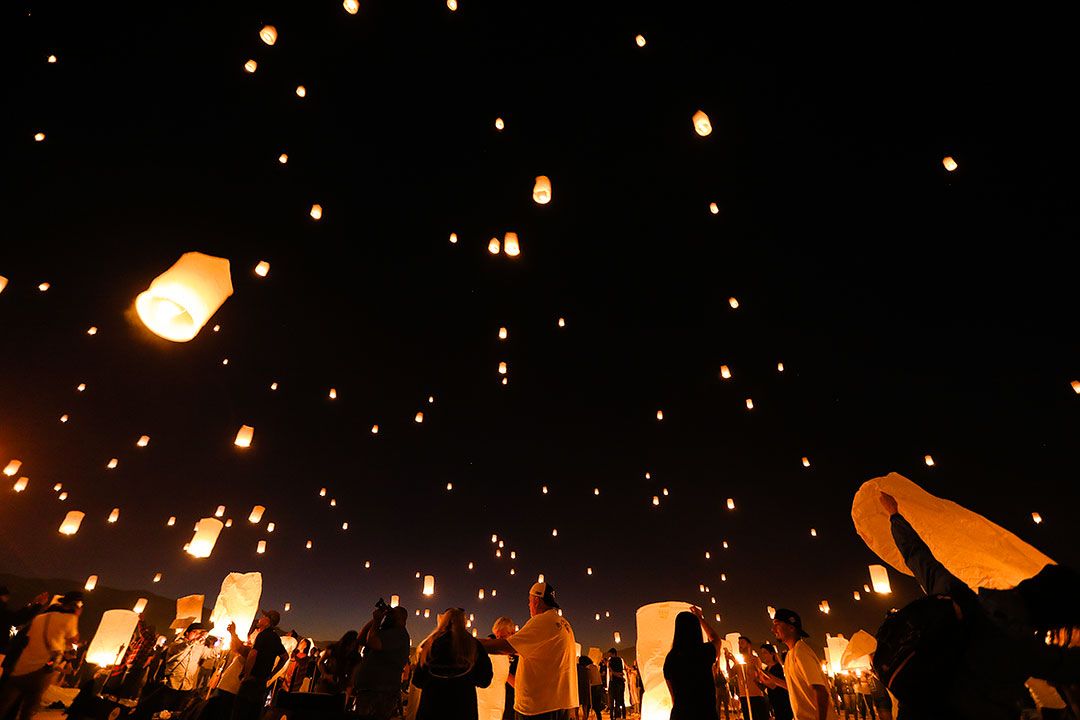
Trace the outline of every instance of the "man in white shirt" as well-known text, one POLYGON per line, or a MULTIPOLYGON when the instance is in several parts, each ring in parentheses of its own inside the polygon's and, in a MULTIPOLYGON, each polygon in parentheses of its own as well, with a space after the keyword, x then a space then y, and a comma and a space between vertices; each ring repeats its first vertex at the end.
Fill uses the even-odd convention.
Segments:
POLYGON ((838 716, 830 700, 827 682, 819 659, 804 638, 810 637, 803 629, 800 616, 791 610, 776 609, 773 621, 773 634, 789 648, 784 664, 784 679, 772 678, 772 683, 787 690, 795 720, 838 720, 838 716))
POLYGON ((488 652, 495 654, 517 654, 519 658, 515 678, 515 717, 519 720, 569 720, 572 711, 579 706, 577 679, 575 640, 571 626, 560 614, 553 587, 546 583, 535 583, 529 591, 530 620, 515 634, 508 638, 479 640, 488 652))
POLYGON ((68 593, 33 619, 27 631, 28 643, 13 667, 11 675, 0 694, 0 718, 4 717, 21 702, 18 720, 28 720, 39 708, 43 695, 54 679, 59 662, 78 640, 78 617, 82 612, 83 596, 81 592, 73 591, 68 593))

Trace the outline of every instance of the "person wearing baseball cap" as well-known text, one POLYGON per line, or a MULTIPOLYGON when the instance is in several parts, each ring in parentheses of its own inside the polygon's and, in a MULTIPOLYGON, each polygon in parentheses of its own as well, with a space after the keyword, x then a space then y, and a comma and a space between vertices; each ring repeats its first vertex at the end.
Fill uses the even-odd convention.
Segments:
POLYGON ((267 694, 267 682, 273 675, 278 664, 288 661, 288 655, 276 630, 280 620, 280 614, 275 610, 263 610, 256 624, 257 635, 246 657, 240 673, 240 684, 234 704, 232 720, 255 720, 260 716, 267 694))
POLYGON ((572 711, 579 706, 575 639, 572 627, 561 615, 552 585, 538 581, 529 590, 530 620, 516 633, 509 637, 486 639, 480 641, 490 654, 517 654, 519 659, 515 679, 515 694, 514 711, 516 720, 569 720, 572 711))
POLYGON ((787 689, 795 720, 838 720, 838 715, 830 700, 827 681, 817 655, 805 640, 809 635, 804 629, 799 614, 789 609, 777 609, 774 614, 772 628, 774 635, 789 648, 784 664, 784 678, 766 677, 766 684, 771 687, 787 689))

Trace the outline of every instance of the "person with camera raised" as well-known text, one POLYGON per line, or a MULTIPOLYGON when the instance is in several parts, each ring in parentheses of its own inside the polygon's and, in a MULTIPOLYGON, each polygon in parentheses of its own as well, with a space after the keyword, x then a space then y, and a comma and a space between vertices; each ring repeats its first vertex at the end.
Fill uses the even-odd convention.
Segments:
POLYGON ((356 712, 373 720, 388 720, 398 712, 401 699, 401 673, 409 657, 410 638, 406 628, 408 614, 406 609, 400 606, 391 608, 380 598, 370 620, 359 632, 359 643, 363 653, 362 658, 353 675, 352 686, 356 712))

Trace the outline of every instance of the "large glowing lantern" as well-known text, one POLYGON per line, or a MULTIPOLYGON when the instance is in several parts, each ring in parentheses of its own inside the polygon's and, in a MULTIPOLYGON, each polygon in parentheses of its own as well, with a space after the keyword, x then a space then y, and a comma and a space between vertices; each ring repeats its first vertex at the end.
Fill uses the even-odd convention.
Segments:
POLYGON ((265 507, 260 505, 255 505, 252 510, 249 516, 249 522, 256 524, 260 522, 262 518, 265 511, 265 507))
POLYGON ((827 638, 827 650, 830 672, 834 675, 839 674, 842 669, 842 660, 844 653, 848 645, 848 640, 842 637, 835 637, 831 636, 827 638))
POLYGON ((858 630, 847 644, 840 657, 841 669, 846 671, 871 668, 870 655, 876 651, 877 642, 875 637, 864 630, 858 630))
POLYGON ((427 596, 431 596, 434 594, 435 580, 434 576, 430 575, 426 575, 424 578, 423 591, 423 595, 427 596))
POLYGON ((22 463, 16 459, 12 459, 7 465, 4 469, 3 472, 6 476, 11 477, 17 473, 21 467, 22 463))
POLYGON ((533 200, 538 204, 547 204, 551 201, 552 195, 552 188, 550 179, 546 176, 536 176, 533 191, 533 200))
POLYGON ((869 571, 872 585, 875 593, 884 594, 888 594, 892 591, 886 567, 879 565, 869 565, 869 571))
POLYGON ((689 611, 692 606, 684 602, 670 601, 650 604, 639 608, 636 614, 637 636, 636 653, 641 680, 644 686, 641 713, 641 720, 668 720, 672 706, 672 700, 665 682, 663 672, 664 661, 672 645, 676 615, 680 612, 689 611))
POLYGON ((237 446, 237 447, 246 448, 250 447, 253 437, 254 429, 252 426, 242 425, 238 431, 233 444, 237 446))
POLYGON ((81 511, 69 511, 65 517, 59 528, 59 533, 67 535, 73 535, 77 533, 84 517, 85 513, 81 511))
POLYGON ((194 534, 187 548, 187 552, 196 558, 205 558, 210 556, 223 527, 223 523, 215 518, 203 518, 196 524, 194 534))
POLYGON ((103 615, 97 630, 87 650, 85 658, 87 662, 102 667, 115 665, 121 660, 127 648, 138 623, 139 615, 135 611, 119 609, 107 610, 103 615))
POLYGON ((698 135, 703 137, 711 134, 712 128, 710 120, 707 114, 703 110, 698 110, 693 116, 692 121, 693 119, 694 128, 698 135))
POLYGON ((188 625, 194 622, 201 622, 203 607, 205 599, 204 595, 190 595, 176 599, 176 617, 169 628, 180 629, 186 629, 188 625))
POLYGON ((212 634, 223 639, 228 637, 227 627, 230 622, 235 622, 238 634, 245 638, 258 611, 262 587, 262 578, 259 572, 231 573, 222 581, 221 589, 210 617, 210 621, 213 626, 212 634))
POLYGON ((175 342, 184 342, 192 340, 217 310, 233 292, 229 260, 196 252, 190 252, 182 255, 172 267, 153 280, 149 288, 138 296, 135 303, 137 313, 144 324, 157 335, 175 342))
POLYGON ((260 31, 259 35, 262 41, 266 44, 272 46, 276 43, 277 37, 277 33, 276 28, 272 25, 265 25, 260 31))

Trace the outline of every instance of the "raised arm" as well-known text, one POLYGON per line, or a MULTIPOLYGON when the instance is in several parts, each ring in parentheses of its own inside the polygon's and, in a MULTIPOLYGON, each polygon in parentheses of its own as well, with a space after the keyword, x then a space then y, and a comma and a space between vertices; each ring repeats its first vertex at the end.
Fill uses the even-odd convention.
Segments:
POLYGON ((704 616, 702 609, 694 605, 690 611, 698 620, 710 643, 714 645, 719 656, 722 646, 722 638, 715 629, 704 616))
POLYGON ((896 500, 889 494, 882 492, 879 499, 889 516, 893 539, 904 558, 906 564, 928 595, 946 594, 957 595, 968 595, 973 592, 969 587, 949 572, 940 561, 935 558, 927 545, 904 517, 900 514, 896 500))

